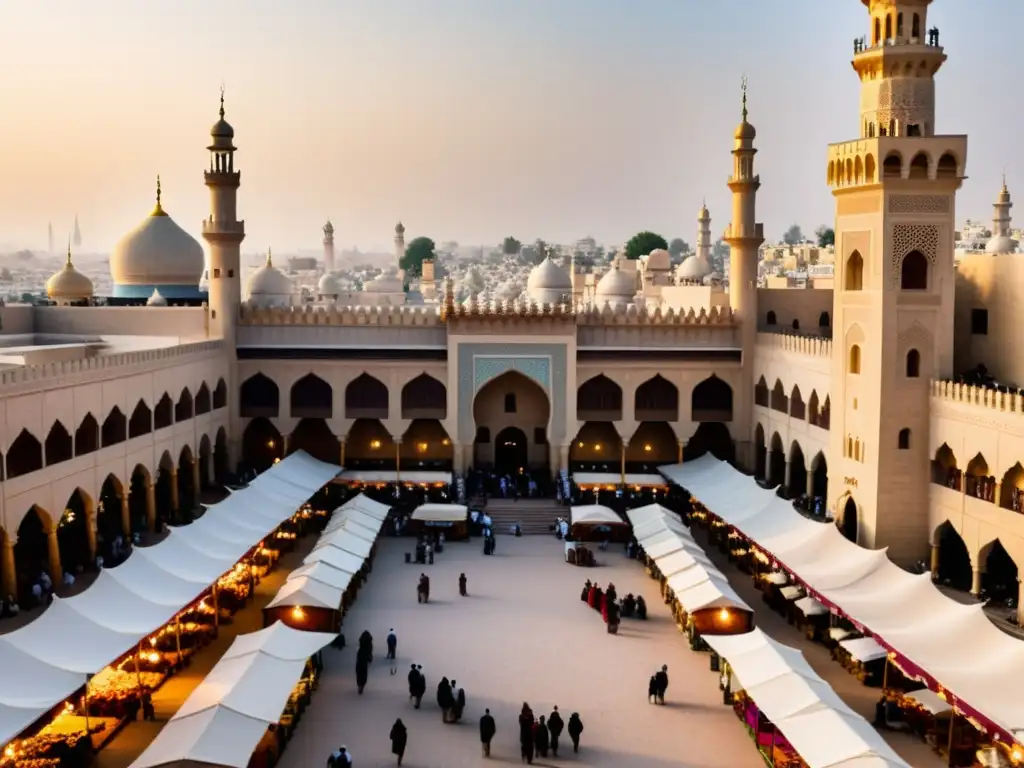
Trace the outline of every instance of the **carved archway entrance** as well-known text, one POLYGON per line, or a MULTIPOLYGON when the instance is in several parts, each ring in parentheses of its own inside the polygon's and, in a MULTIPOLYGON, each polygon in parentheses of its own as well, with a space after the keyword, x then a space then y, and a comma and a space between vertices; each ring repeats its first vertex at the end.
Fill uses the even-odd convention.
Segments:
POLYGON ((859 524, 857 504, 852 496, 848 496, 843 507, 842 515, 839 524, 839 529, 845 538, 854 543, 858 543, 859 529, 859 524))
POLYGON ((500 431, 494 438, 494 469, 501 475, 510 475, 515 476, 529 465, 529 448, 526 434, 519 427, 510 426, 500 431))
MULTIPOLYGON (((499 451, 498 436, 503 434, 510 428, 515 428, 525 443, 525 463, 520 465, 526 469, 539 470, 548 467, 549 453, 547 434, 551 411, 549 398, 543 388, 532 379, 516 371, 510 370, 493 379, 481 388, 474 399, 473 413, 476 430, 474 445, 474 464, 478 467, 496 467, 499 451)), ((501 460, 511 460, 513 455, 518 455, 519 448, 501 446, 501 460)), ((518 445, 520 438, 516 436, 508 441, 518 445)))

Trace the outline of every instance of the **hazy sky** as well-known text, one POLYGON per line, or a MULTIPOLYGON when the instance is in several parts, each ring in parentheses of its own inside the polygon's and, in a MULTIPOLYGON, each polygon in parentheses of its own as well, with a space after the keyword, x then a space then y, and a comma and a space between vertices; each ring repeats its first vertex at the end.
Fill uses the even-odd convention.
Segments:
MULTIPOLYGON (((406 223, 408 235, 493 243, 504 235, 566 241, 590 234, 612 245, 643 228, 693 241, 701 198, 706 196, 716 237, 727 223, 731 136, 739 117, 739 82, 749 75, 751 120, 758 128, 759 216, 773 239, 795 220, 808 232, 833 218, 833 201, 825 182, 826 144, 858 136, 858 81, 850 66, 853 38, 868 33, 867 11, 859 0, 407 0, 177 0, 157 3, 134 0, 10 0, 0 11, 4 77, 0 77, 0 242, 44 248, 49 220, 60 243, 79 212, 86 250, 106 250, 152 208, 156 173, 162 174, 165 209, 195 237, 209 205, 201 177, 221 83, 226 83, 228 120, 235 126, 242 180, 239 208, 248 232, 244 250, 318 248, 321 225, 331 216, 341 245, 388 249, 396 220, 406 223)), ((936 0, 929 15, 950 58, 938 76, 939 132, 970 134, 969 177, 959 198, 958 219, 989 216, 1004 166, 1013 190, 1024 198, 1024 161, 1016 150, 1024 108, 1012 88, 1022 71, 1015 49, 1024 20, 1021 0, 936 0)))

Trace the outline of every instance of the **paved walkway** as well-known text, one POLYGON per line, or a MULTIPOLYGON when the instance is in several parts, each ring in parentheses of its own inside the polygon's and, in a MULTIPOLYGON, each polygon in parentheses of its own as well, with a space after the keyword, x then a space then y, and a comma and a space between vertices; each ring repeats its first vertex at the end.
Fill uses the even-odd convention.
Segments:
MULTIPOLYGON (((830 651, 823 645, 809 641, 805 635, 762 602, 761 593, 754 585, 751 577, 735 568, 720 551, 709 545, 704 532, 696 527, 690 530, 715 564, 727 575, 732 586, 755 611, 755 624, 777 641, 801 650, 817 674, 824 679, 849 706, 871 722, 874 718, 875 705, 880 695, 880 689, 867 687, 841 665, 832 660, 830 651)), ((920 739, 912 735, 888 731, 879 732, 905 761, 915 768, 943 768, 947 763, 936 754, 920 739)))
POLYGON ((388 735, 395 718, 401 717, 409 729, 409 744, 404 765, 414 768, 458 768, 519 761, 517 713, 526 700, 539 717, 557 704, 564 719, 578 710, 585 726, 579 754, 538 760, 534 764, 628 768, 756 768, 763 763, 742 724, 722 702, 716 675, 709 672, 708 655, 690 653, 658 596, 657 586, 638 564, 617 552, 601 555, 606 567, 586 569, 565 565, 562 543, 551 537, 500 537, 494 557, 483 557, 479 541, 449 544, 433 566, 405 565, 402 556, 411 540, 382 540, 373 571, 345 623, 346 650, 327 650, 325 676, 282 759, 281 768, 304 768, 323 764, 332 749, 348 745, 359 768, 394 765, 388 735), (615 582, 619 595, 643 593, 651 609, 648 622, 624 620, 617 636, 607 634, 601 617, 578 599, 586 578, 615 582), (442 725, 435 690, 441 676, 454 677, 467 693, 467 712, 461 725, 442 725), (374 635, 375 655, 366 692, 360 698, 354 686, 355 643, 365 628, 374 635), (647 704, 647 679, 663 664, 669 665, 670 685, 665 708, 647 704), (421 711, 414 710, 408 699, 406 675, 412 662, 422 664, 428 687, 421 711), (491 761, 481 758, 477 721, 487 706, 498 720, 491 761), (388 628, 394 627, 399 638, 396 676, 383 658, 388 628), (431 604, 417 605, 414 586, 422 569, 431 576, 431 604), (459 572, 467 573, 470 597, 460 598, 456 588, 459 572))

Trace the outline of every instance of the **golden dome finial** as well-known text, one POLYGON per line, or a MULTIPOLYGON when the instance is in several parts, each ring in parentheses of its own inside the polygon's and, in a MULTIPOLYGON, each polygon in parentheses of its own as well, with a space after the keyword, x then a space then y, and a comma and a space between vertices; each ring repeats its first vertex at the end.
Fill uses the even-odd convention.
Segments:
POLYGON ((153 216, 166 216, 165 212, 162 208, 162 202, 161 204, 162 195, 161 180, 159 175, 157 175, 156 184, 156 201, 155 206, 151 214, 153 216))
POLYGON ((222 84, 220 91, 220 102, 219 115, 221 119, 224 119, 225 115, 224 101, 225 93, 225 86, 222 84))
POLYGON ((69 236, 68 242, 66 263, 65 268, 73 268, 71 249, 71 239, 69 236))
POLYGON ((743 122, 747 122, 748 115, 747 100, 747 93, 748 83, 746 75, 744 75, 741 82, 742 98, 742 116, 743 122))

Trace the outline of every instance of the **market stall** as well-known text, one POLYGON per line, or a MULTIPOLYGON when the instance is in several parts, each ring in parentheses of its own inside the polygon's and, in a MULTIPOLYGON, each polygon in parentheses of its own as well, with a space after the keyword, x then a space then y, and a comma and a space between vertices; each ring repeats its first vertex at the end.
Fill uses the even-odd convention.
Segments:
POLYGON ((263 609, 265 627, 279 621, 294 629, 337 634, 341 630, 343 596, 346 590, 323 583, 306 575, 285 582, 271 601, 263 609))
POLYGON ((429 503, 418 506, 412 513, 409 524, 409 529, 412 534, 419 535, 443 531, 448 540, 461 540, 468 539, 469 535, 468 520, 469 516, 467 506, 459 504, 441 504, 429 503))
POLYGON ((607 507, 598 505, 571 506, 570 529, 570 536, 575 541, 623 542, 628 541, 630 534, 630 526, 619 514, 607 507))

